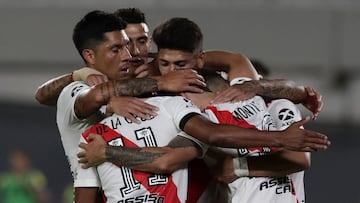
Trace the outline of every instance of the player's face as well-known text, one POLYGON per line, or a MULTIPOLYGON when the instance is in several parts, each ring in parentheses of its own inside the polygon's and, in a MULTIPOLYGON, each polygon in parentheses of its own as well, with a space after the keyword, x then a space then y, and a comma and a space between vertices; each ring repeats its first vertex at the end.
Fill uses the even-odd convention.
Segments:
POLYGON ((143 64, 147 61, 145 57, 142 57, 147 55, 151 48, 151 40, 149 36, 149 31, 148 26, 144 23, 129 23, 131 24, 127 24, 125 31, 130 41, 129 46, 129 50, 133 58, 132 59, 133 64, 138 65, 138 66, 143 64))
POLYGON ((131 75, 129 71, 129 60, 132 58, 129 52, 128 47, 129 40, 123 29, 122 31, 118 31, 108 32, 104 34, 106 39, 103 43, 98 46, 94 52, 93 66, 98 70, 104 74, 110 79, 117 80, 126 77, 130 77, 131 75))
POLYGON ((159 69, 162 75, 166 74, 169 72, 182 69, 190 69, 201 68, 199 62, 202 60, 201 53, 193 53, 176 50, 168 49, 160 49, 158 55, 158 61, 159 69))

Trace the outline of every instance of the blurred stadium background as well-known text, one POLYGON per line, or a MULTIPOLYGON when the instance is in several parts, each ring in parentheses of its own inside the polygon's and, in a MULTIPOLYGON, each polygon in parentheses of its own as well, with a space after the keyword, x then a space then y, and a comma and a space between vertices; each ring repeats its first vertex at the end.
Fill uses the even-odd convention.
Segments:
MULTIPOLYGON (((306 183, 307 201, 313 203, 360 202, 359 186, 358 188, 360 165, 358 156, 360 153, 359 138, 360 109, 357 105, 360 95, 360 59, 359 55, 360 39, 360 2, 356 0, 186 0, 124 0, 120 1, 72 0, 53 1, 47 0, 0 0, 0 115, 2 134, 0 144, 0 172, 7 169, 7 155, 14 147, 22 147, 28 150, 36 167, 44 171, 47 176, 54 203, 60 203, 61 192, 71 179, 55 123, 55 109, 39 105, 33 96, 37 86, 51 78, 71 71, 83 65, 72 43, 71 36, 74 25, 86 12, 95 9, 111 11, 121 7, 138 7, 145 12, 150 28, 170 17, 187 17, 198 23, 203 30, 205 38, 204 49, 223 49, 239 52, 263 62, 271 68, 271 78, 287 78, 303 85, 311 85, 323 95, 325 106, 317 121, 309 123, 306 128, 318 130, 328 135, 333 144, 326 152, 312 153, 312 168, 306 172, 306 183)), ((304 109, 304 115, 310 115, 304 109)))

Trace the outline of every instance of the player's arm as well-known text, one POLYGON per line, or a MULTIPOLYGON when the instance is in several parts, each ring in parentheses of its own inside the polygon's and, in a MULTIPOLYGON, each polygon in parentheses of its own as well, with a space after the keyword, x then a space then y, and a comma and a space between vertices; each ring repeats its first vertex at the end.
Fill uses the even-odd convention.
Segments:
MULTIPOLYGON (((213 99, 212 103, 219 103, 231 101, 235 102, 238 101, 250 98, 256 95, 260 95, 267 98, 273 99, 277 99, 282 98, 287 99, 297 104, 301 103, 301 104, 312 112, 313 112, 315 118, 322 109, 323 103, 321 95, 317 92, 311 87, 298 86, 295 82, 289 80, 281 79, 269 80, 263 79, 261 80, 253 80, 244 82, 241 84, 237 84, 233 85, 220 93, 213 99)), ((232 80, 235 81, 236 79, 232 80)))
POLYGON ((86 81, 89 85, 93 85, 101 83, 107 81, 106 77, 99 72, 94 69, 89 68, 85 67, 80 69, 76 70, 71 73, 65 74, 55 78, 51 79, 38 87, 35 93, 35 99, 41 104, 51 106, 55 106, 58 98, 60 94, 64 87, 75 81, 86 81))
POLYGON ((72 72, 52 79, 39 86, 36 91, 35 95, 35 99, 41 104, 51 106, 55 106, 58 98, 63 88, 72 82, 73 82, 72 76, 72 72))
POLYGON ((247 129, 232 125, 220 124, 216 124, 197 114, 193 114, 193 116, 189 116, 187 121, 183 123, 182 128, 183 131, 201 141, 212 146, 216 146, 232 148, 255 147, 263 146, 278 147, 282 147, 289 150, 300 151, 313 151, 326 149, 330 143, 325 135, 317 132, 299 128, 310 120, 308 118, 292 124, 290 127, 283 131, 261 131, 253 129, 247 129))
POLYGON ((78 118, 86 118, 97 111, 102 105, 106 105, 112 97, 125 96, 137 96, 148 93, 160 91, 173 92, 181 92, 185 91, 196 92, 202 92, 202 90, 196 86, 205 86, 205 84, 202 77, 192 70, 188 69, 189 70, 181 70, 169 73, 162 76, 155 76, 147 78, 121 79, 123 80, 110 81, 96 85, 89 89, 80 93, 76 98, 74 106, 75 113, 78 118))
POLYGON ((317 117, 322 108, 323 104, 320 94, 311 87, 305 87, 296 85, 293 81, 284 79, 270 80, 258 80, 259 77, 255 69, 247 57, 239 53, 223 51, 206 51, 204 55, 205 67, 214 70, 224 71, 228 73, 228 80, 231 81, 237 78, 243 79, 244 78, 252 79, 252 81, 245 82, 243 85, 235 85, 217 95, 212 102, 217 103, 229 102, 230 101, 234 102, 251 98, 257 94, 267 98, 274 99, 283 98, 288 99, 295 103, 301 103, 314 114, 314 119, 317 117))
POLYGON ((205 54, 205 67, 211 67, 209 69, 225 71, 228 75, 228 80, 233 83, 238 84, 235 79, 240 79, 247 78, 247 82, 245 82, 241 85, 235 85, 222 93, 215 98, 214 102, 218 103, 227 102, 228 100, 237 101, 250 98, 256 95, 260 95, 266 97, 274 99, 283 98, 289 99, 295 103, 300 103, 306 99, 307 93, 304 87, 296 85, 293 81, 283 79, 271 80, 263 80, 259 81, 258 75, 250 60, 245 56, 239 53, 223 51, 207 51, 205 54))
POLYGON ((215 171, 216 176, 219 181, 227 183, 233 182, 235 180, 240 177, 281 177, 293 173, 305 170, 310 167, 310 152, 299 152, 284 150, 272 154, 261 156, 236 157, 234 158, 229 155, 225 155, 221 158, 216 166, 215 171))
POLYGON ((156 173, 170 173, 179 168, 189 161, 200 155, 201 150, 197 144, 191 140, 181 136, 175 137, 166 147, 151 147, 133 148, 118 146, 108 146, 100 135, 91 134, 90 136, 91 142, 87 144, 81 142, 79 146, 84 150, 78 153, 79 161, 82 165, 83 169, 100 164, 106 161, 112 162, 112 163, 137 170, 156 173))
MULTIPOLYGON (((305 100, 307 96, 307 91, 306 93, 305 87, 296 85, 296 83, 290 80, 280 79, 268 80, 266 79, 258 80, 238 81, 241 83, 235 82, 236 78, 230 81, 235 84, 233 85, 216 96, 213 101, 217 103, 226 102, 230 98, 234 101, 240 101, 244 96, 249 95, 246 99, 252 97, 256 95, 260 95, 268 98, 275 99, 283 98, 288 99, 295 103, 301 103, 301 101, 305 100)), ((238 79, 240 80, 244 78, 238 79)))
POLYGON ((171 173, 182 166, 189 161, 200 155, 201 151, 197 145, 192 141, 186 138, 178 136, 165 147, 159 147, 137 148, 123 148, 120 151, 118 147, 110 146, 106 146, 106 159, 111 162, 137 170, 145 171, 149 172, 166 174, 171 173))
POLYGON ((251 83, 247 87, 254 90, 257 94, 268 98, 277 99, 284 98, 282 99, 287 99, 291 101, 296 104, 302 103, 306 101, 308 98, 308 90, 303 86, 298 85, 294 82, 290 80, 283 79, 279 79, 271 80, 264 79, 260 80, 254 80, 243 83, 246 87, 246 83, 251 83))
POLYGON ((310 160, 310 152, 299 152, 284 150, 271 155, 252 157, 246 157, 249 169, 249 176, 272 176, 270 177, 282 176, 297 172, 308 169, 311 163, 310 160))
POLYGON ((209 69, 217 71, 223 71, 227 73, 233 77, 233 78, 238 77, 245 77, 253 79, 258 79, 258 75, 255 69, 248 58, 244 55, 240 53, 226 51, 218 50, 213 50, 209 51, 205 51, 204 58, 205 63, 204 68, 209 69))

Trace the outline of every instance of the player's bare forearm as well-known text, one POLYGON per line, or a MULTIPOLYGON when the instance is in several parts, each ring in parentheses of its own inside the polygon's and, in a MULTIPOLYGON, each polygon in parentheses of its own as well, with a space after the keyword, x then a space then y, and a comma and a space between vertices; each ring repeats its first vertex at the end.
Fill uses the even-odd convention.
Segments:
POLYGON ((310 157, 309 153, 299 152, 284 150, 271 155, 261 156, 247 157, 247 160, 249 168, 249 176, 255 176, 259 177, 263 176, 274 177, 278 177, 287 175, 293 173, 308 169, 310 166, 310 157))
POLYGON ((99 85, 100 90, 102 99, 105 103, 107 103, 111 97, 122 96, 139 96, 139 95, 151 92, 158 91, 158 89, 157 80, 150 78, 139 78, 134 79, 125 79, 117 81, 111 81, 108 83, 106 83, 99 85))
POLYGON ((304 87, 296 85, 293 81, 282 79, 271 80, 267 80, 263 79, 265 80, 254 80, 249 82, 254 84, 249 84, 249 85, 252 89, 256 89, 257 94, 265 97, 274 99, 283 98, 288 99, 295 103, 300 103, 306 98, 307 94, 304 87))
POLYGON ((132 148, 113 146, 106 146, 106 160, 118 165, 128 167, 137 170, 150 172, 157 173, 170 173, 177 169, 185 163, 189 161, 199 155, 200 151, 195 143, 190 140, 186 138, 181 137, 177 137, 170 142, 168 146, 164 147, 152 147, 136 148, 132 148))
POLYGON ((157 80, 150 78, 137 78, 133 79, 126 79, 114 81, 110 81, 100 84, 93 87, 88 91, 84 92, 77 97, 75 104, 75 111, 78 118, 86 118, 97 111, 102 105, 106 105, 110 100, 111 97, 124 96, 138 96, 142 94, 158 91, 157 80))
POLYGON ((267 146, 274 147, 283 147, 286 149, 296 151, 310 151, 325 150, 331 144, 326 135, 317 132, 301 129, 300 126, 302 126, 309 121, 309 117, 298 122, 293 123, 291 126, 284 131, 261 131, 253 129, 243 128, 234 125, 216 124, 199 115, 195 115, 186 122, 183 130, 188 134, 193 136, 199 140, 210 145, 215 146, 234 148, 267 146))
POLYGON ((37 101, 41 104, 52 106, 56 106, 57 100, 63 88, 72 82, 71 73, 69 73, 50 80, 43 84, 39 86, 37 90, 36 89, 35 97, 37 101))
POLYGON ((154 151, 150 152, 145 150, 141 148, 129 148, 118 146, 106 146, 106 152, 105 150, 107 162, 108 161, 109 161, 117 165, 123 166, 134 169, 138 169, 140 167, 138 166, 146 165, 152 163, 156 159, 160 157, 166 153, 164 152, 160 152, 160 150, 156 152, 154 151))
POLYGON ((216 71, 223 71, 227 72, 229 77, 229 81, 230 81, 234 78, 239 77, 246 77, 250 78, 255 79, 258 77, 255 69, 248 58, 240 53, 226 51, 220 50, 211 50, 213 51, 208 51, 204 52, 205 54, 205 66, 203 66, 207 69, 210 69, 216 71))

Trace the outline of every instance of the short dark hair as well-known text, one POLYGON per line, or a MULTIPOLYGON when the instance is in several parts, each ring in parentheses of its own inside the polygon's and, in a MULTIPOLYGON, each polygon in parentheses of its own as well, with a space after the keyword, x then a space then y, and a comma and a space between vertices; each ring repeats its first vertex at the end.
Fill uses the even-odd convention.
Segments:
POLYGON ((258 73, 259 74, 265 78, 269 76, 270 74, 270 69, 261 61, 257 59, 250 59, 251 62, 254 67, 258 73))
POLYGON ((198 70, 198 74, 202 75, 205 81, 206 85, 207 85, 205 89, 203 89, 204 91, 215 92, 221 91, 227 89, 229 86, 230 88, 229 82, 223 78, 220 74, 220 73, 202 68, 198 70))
POLYGON ((107 32, 118 31, 125 29, 126 23, 117 17, 113 14, 104 12, 104 11, 95 10, 86 14, 76 25, 73 31, 73 41, 77 50, 85 62, 85 60, 82 55, 82 51, 85 49, 96 49, 96 46, 105 40, 104 34, 107 32))
POLYGON ((172 18, 168 20, 157 26, 153 32, 152 36, 154 41, 158 48, 158 50, 163 48, 183 51, 193 53, 197 52, 202 51, 202 46, 203 36, 201 30, 197 24, 190 20, 186 18, 182 18, 176 17, 178 18, 172 18))
POLYGON ((145 15, 140 9, 136 8, 123 8, 116 10, 114 13, 116 16, 121 18, 125 21, 130 24, 134 24, 143 23, 147 24, 146 20, 145 15))

